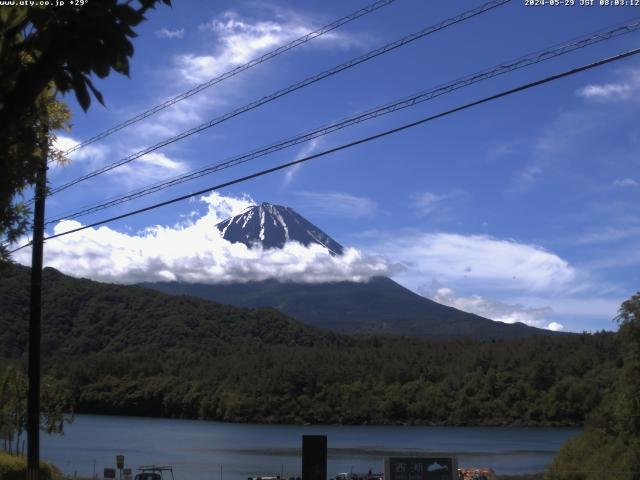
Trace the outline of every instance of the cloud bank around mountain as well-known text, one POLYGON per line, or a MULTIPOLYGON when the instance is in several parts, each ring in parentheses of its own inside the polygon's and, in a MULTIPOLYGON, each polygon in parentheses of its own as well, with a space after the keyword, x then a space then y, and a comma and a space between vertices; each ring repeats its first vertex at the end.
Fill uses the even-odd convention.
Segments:
MULTIPOLYGON (((433 278, 432 288, 422 294, 442 304, 505 323, 521 322, 534 327, 562 330, 563 325, 550 319, 554 312, 550 307, 532 307, 495 300, 519 292, 545 293, 572 285, 577 273, 565 260, 537 246, 483 235, 408 232, 383 238, 367 253, 355 248, 346 248, 343 256, 332 256, 320 245, 305 246, 295 242, 288 242, 283 249, 265 249, 258 245, 250 249, 242 243, 230 243, 221 236, 216 226, 221 221, 239 214, 256 203, 249 195, 227 196, 214 192, 190 202, 191 211, 181 216, 182 220, 174 225, 156 225, 135 233, 118 231, 109 226, 92 228, 45 242, 45 264, 73 276, 108 282, 125 283, 172 281, 207 283, 230 283, 274 279, 298 282, 365 281, 374 276, 396 276, 402 283, 415 286, 421 284, 411 280, 433 278), (478 286, 487 287, 493 294, 488 296, 472 293, 478 286)), ((57 234, 82 226, 78 221, 64 220, 55 225, 52 233, 57 234)), ((22 249, 16 256, 16 262, 30 265, 30 250, 22 249)))
MULTIPOLYGON (((130 283, 161 281, 176 281, 210 283, 257 281, 269 278, 298 282, 363 281, 373 276, 394 274, 400 267, 380 257, 368 255, 354 248, 346 248, 343 256, 332 256, 320 245, 304 246, 296 242, 290 242, 282 249, 263 249, 258 246, 250 249, 241 243, 229 243, 220 236, 216 224, 229 216, 237 214, 255 203, 249 196, 238 197, 222 196, 215 192, 199 200, 207 205, 204 215, 194 211, 182 223, 172 226, 154 226, 134 234, 119 232, 108 226, 93 228, 47 241, 45 247, 45 264, 73 276, 109 282, 130 283)), ((57 234, 79 227, 79 221, 65 220, 56 224, 52 233, 57 234)), ((24 248, 16 256, 16 261, 26 265, 30 265, 30 251, 24 248)))
POLYGON ((467 296, 458 296, 454 290, 445 287, 441 287, 436 289, 429 297, 433 300, 444 305, 450 306, 463 311, 476 314, 493 320, 511 324, 512 323, 520 322, 530 326, 549 329, 555 331, 560 331, 564 329, 563 325, 557 322, 550 322, 546 318, 553 313, 553 309, 549 307, 542 307, 532 308, 517 304, 509 304, 501 302, 475 294, 467 296))

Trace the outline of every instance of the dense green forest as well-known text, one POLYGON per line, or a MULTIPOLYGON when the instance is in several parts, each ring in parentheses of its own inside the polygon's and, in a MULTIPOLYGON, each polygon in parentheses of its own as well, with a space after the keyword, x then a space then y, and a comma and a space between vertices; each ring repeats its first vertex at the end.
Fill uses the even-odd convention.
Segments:
POLYGON ((586 414, 598 405, 616 370, 615 344, 607 334, 558 340, 546 338, 498 343, 360 340, 353 345, 310 346, 302 347, 272 345, 230 346, 196 350, 174 349, 166 351, 145 347, 139 352, 91 354, 82 358, 60 359, 53 368, 54 372, 69 379, 74 387, 77 411, 200 418, 234 421, 333 423, 409 423, 471 425, 573 425, 582 423, 586 414))
POLYGON ((621 366, 615 379, 612 390, 604 396, 602 401, 587 417, 586 425, 581 435, 571 439, 564 444, 545 475, 545 480, 599 480, 603 478, 610 478, 618 480, 640 480, 640 291, 622 304, 617 320, 620 324, 620 329, 616 336, 621 348, 621 356, 618 362, 621 366))
MULTIPOLYGON (((112 285, 69 278, 52 269, 45 270, 43 347, 45 371, 70 385, 77 412, 183 417, 235 421, 333 423, 399 423, 465 425, 579 425, 609 391, 623 364, 615 334, 544 336, 515 340, 477 341, 465 340, 441 341, 400 337, 350 337, 310 328, 271 309, 241 309, 193 298, 167 295, 137 287, 112 285)), ((0 282, 0 349, 4 364, 24 362, 27 328, 28 269, 14 266, 4 268, 0 282)))

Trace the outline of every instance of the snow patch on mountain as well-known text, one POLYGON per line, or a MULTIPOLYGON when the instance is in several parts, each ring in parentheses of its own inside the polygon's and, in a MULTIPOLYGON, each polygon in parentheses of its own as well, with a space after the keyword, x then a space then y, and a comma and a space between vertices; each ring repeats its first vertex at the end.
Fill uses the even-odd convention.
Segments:
POLYGON ((289 207, 264 202, 258 205, 252 205, 239 214, 217 224, 218 229, 224 239, 232 243, 241 243, 251 248, 259 244, 264 249, 277 248, 283 248, 287 242, 297 242, 305 246, 317 244, 325 248, 333 255, 342 255, 345 248, 324 232, 289 207))

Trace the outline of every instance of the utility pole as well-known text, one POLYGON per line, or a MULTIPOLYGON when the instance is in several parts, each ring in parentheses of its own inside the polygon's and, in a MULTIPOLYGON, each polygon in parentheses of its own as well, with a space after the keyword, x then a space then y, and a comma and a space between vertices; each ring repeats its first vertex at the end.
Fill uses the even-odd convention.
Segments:
POLYGON ((38 168, 36 176, 32 250, 30 301, 30 312, 28 358, 28 374, 29 380, 27 426, 28 443, 27 447, 27 480, 39 480, 40 436, 40 407, 41 329, 42 270, 46 185, 48 132, 45 131, 43 144, 41 163, 38 168))

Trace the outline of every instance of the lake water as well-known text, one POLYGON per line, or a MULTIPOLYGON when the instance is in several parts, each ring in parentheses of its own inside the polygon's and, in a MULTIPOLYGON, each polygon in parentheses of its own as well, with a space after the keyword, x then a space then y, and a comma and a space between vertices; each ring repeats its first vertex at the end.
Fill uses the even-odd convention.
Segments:
POLYGON ((403 454, 453 453, 457 455, 461 466, 491 466, 498 473, 523 473, 541 471, 551 460, 563 442, 581 431, 573 428, 456 427, 382 426, 313 426, 234 424, 207 421, 85 415, 78 415, 74 423, 66 427, 65 436, 42 436, 42 457, 54 463, 66 473, 91 477, 96 471, 101 478, 104 467, 115 467, 115 455, 125 455, 125 466, 134 469, 143 464, 173 465, 175 480, 244 480, 253 475, 299 475, 301 471, 301 436, 307 434, 325 434, 328 438, 328 476, 333 477, 340 472, 382 471, 384 456, 403 454))

